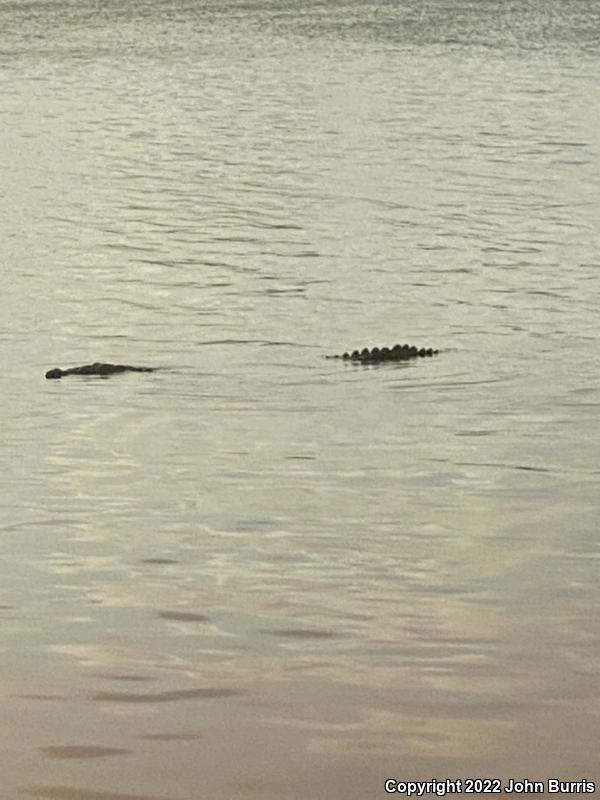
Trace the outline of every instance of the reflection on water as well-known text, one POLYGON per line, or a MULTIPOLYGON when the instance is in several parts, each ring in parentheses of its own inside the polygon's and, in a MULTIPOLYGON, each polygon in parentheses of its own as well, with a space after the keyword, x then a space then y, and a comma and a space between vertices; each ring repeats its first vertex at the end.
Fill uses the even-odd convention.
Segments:
POLYGON ((62 759, 76 759, 99 758, 118 755, 128 755, 131 751, 125 749, 99 746, 88 747, 82 746, 74 746, 52 747, 41 748, 42 752, 53 758, 62 759))
POLYGON ((597 780, 599 613, 597 512, 598 302, 598 4, 590 2, 284 2, 15 2, 0 3, 1 116, 3 328, 0 568, 3 727, 0 731, 2 787, 7 799, 132 800, 338 798, 362 800, 383 791, 385 778, 517 777, 597 780), (439 356, 416 363, 357 365, 324 359, 326 354, 400 342, 441 349, 439 356), (154 373, 44 381, 46 369, 100 361, 159 366, 154 373))

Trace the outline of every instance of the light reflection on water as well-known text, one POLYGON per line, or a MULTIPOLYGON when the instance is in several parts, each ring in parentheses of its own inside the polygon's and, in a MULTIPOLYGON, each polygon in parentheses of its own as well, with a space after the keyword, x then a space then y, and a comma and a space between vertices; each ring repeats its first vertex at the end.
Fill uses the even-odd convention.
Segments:
POLYGON ((599 11, 592 3, 432 3, 218 4, 2 3, 2 114, 7 124, 0 144, 4 362, 0 547, 4 727, 0 736, 5 796, 89 800, 149 798, 363 798, 382 791, 384 778, 487 777, 597 779, 598 684, 597 367, 598 63, 592 42, 599 11), (399 340, 441 348, 440 356, 413 363, 365 367, 323 359, 326 354, 399 340), (44 382, 46 369, 100 360, 160 366, 156 373, 44 382))

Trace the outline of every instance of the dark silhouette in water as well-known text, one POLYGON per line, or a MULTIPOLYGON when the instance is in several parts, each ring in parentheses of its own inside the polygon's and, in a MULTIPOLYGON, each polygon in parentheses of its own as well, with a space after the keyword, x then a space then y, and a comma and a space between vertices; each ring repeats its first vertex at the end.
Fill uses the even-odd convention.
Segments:
POLYGON ((387 347, 382 347, 365 348, 360 351, 355 350, 351 353, 345 352, 341 355, 336 355, 326 356, 327 358, 340 359, 356 363, 371 364, 387 362, 398 362, 420 357, 426 357, 435 355, 440 352, 431 348, 419 348, 407 344, 401 345, 397 344, 391 348, 387 347))
POLYGON ((124 372, 152 372, 157 368, 143 367, 115 364, 97 362, 92 364, 66 369, 55 368, 48 371, 45 376, 48 379, 58 379, 70 375, 99 376, 107 376, 124 372))
MULTIPOLYGON (((402 345, 398 344, 392 347, 381 347, 365 348, 360 351, 345 352, 341 355, 330 355, 325 358, 338 359, 353 363, 374 364, 405 361, 416 358, 436 355, 440 352, 431 348, 419 348, 406 344, 402 345)), ((119 373, 128 372, 154 372, 156 367, 135 366, 97 362, 92 364, 65 369, 55 368, 48 371, 45 376, 48 379, 58 379, 71 375, 96 376, 108 376, 119 373)))

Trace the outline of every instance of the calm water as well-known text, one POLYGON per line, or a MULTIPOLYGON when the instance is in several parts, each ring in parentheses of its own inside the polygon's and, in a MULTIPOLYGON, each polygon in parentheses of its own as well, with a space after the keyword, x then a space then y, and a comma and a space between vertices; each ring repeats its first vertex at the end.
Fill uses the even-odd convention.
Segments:
POLYGON ((122 2, 1 0, 0 5, 0 247, 3 351, 0 504, 0 798, 67 800, 359 800, 384 796, 384 778, 503 777, 600 781, 599 388, 600 233, 600 5, 594 0, 454 0, 122 2), (360 367, 323 359, 328 352, 400 341, 442 348, 439 357, 408 364, 360 367), (44 371, 99 360, 161 366, 157 373, 45 382, 44 371))

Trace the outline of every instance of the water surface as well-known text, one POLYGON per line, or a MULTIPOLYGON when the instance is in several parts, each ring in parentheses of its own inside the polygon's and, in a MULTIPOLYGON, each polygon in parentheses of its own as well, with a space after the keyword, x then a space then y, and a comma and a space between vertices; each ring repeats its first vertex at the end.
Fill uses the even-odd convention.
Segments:
POLYGON ((600 175, 598 5, 588 1, 378 2, 23 2, 0 2, 0 247, 3 295, 2 439, 0 445, 1 797, 61 800, 354 799, 383 796, 385 778, 503 777, 600 781, 597 753, 599 723, 598 352, 600 175), (363 367, 324 359, 327 353, 400 341, 441 348, 440 356, 412 363, 363 367), (99 360, 159 366, 158 372, 44 381, 44 371, 99 360))

